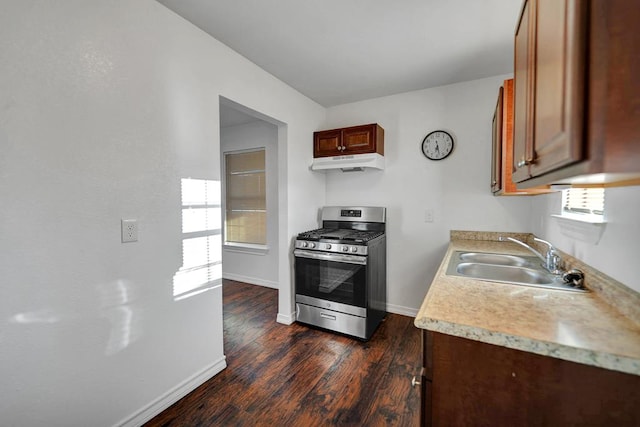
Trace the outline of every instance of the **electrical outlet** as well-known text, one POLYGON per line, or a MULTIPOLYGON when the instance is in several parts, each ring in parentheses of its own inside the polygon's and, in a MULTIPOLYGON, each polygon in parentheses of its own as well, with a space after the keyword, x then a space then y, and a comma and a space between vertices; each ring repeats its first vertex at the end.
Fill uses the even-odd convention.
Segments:
POLYGON ((138 225, 137 220, 133 219, 121 219, 121 235, 123 243, 130 242, 136 242, 138 239, 138 225))
POLYGON ((427 209, 426 211, 425 209, 425 214, 424 221, 428 223, 430 223, 434 222, 434 210, 432 209, 427 209))

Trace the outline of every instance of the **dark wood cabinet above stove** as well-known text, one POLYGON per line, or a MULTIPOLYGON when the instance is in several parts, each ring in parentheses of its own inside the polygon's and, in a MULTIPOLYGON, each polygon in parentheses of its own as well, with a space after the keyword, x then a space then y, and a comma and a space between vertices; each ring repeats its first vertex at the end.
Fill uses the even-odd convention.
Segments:
POLYGON ((361 154, 376 153, 384 156, 384 129, 377 124, 367 124, 358 126, 314 132, 314 148, 313 152, 314 158, 336 156, 361 154))

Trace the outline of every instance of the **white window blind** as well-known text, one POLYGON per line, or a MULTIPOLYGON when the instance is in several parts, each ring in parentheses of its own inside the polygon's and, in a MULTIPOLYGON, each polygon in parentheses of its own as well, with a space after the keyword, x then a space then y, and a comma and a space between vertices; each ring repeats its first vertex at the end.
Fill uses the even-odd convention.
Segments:
POLYGON ((571 188, 563 191, 562 213, 572 215, 582 215, 594 217, 603 217, 604 213, 604 207, 605 195, 604 188, 571 188))
POLYGON ((265 149, 225 153, 225 187, 226 191, 225 200, 226 204, 225 215, 225 242, 247 244, 266 245, 266 219, 267 215, 266 200, 265 149))

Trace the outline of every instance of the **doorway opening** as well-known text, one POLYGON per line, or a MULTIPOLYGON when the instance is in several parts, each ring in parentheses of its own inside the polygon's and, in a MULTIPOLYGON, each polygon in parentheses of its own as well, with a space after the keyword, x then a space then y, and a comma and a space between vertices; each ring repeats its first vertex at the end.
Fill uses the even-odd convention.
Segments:
MULTIPOLYGON (((220 96, 220 135, 222 231, 222 261, 223 295, 225 281, 235 281, 263 287, 276 289, 278 294, 275 312, 279 312, 280 299, 290 298, 292 291, 281 288, 282 284, 286 287, 291 281, 282 279, 281 275, 289 275, 288 243, 286 239, 287 217, 286 213, 287 203, 286 145, 287 127, 285 123, 226 98, 220 96)), ((229 333, 225 326, 225 334, 229 333)))

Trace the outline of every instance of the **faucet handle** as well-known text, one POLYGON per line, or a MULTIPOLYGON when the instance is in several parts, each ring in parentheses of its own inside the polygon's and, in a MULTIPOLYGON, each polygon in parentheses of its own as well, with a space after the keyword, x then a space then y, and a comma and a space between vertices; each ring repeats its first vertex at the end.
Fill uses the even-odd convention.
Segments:
POLYGON ((533 237, 534 241, 546 244, 549 248, 549 250, 553 250, 554 252, 556 251, 554 246, 549 242, 545 240, 535 237, 533 237))
POLYGON ((562 260, 559 254, 555 248, 551 247, 546 254, 546 266, 549 271, 553 274, 562 274, 563 270, 562 269, 562 260))
POLYGON ((563 273, 562 266, 562 260, 560 255, 556 248, 549 242, 540 238, 534 237, 534 241, 538 242, 543 243, 548 246, 548 248, 545 257, 546 269, 552 273, 558 275, 563 273))

